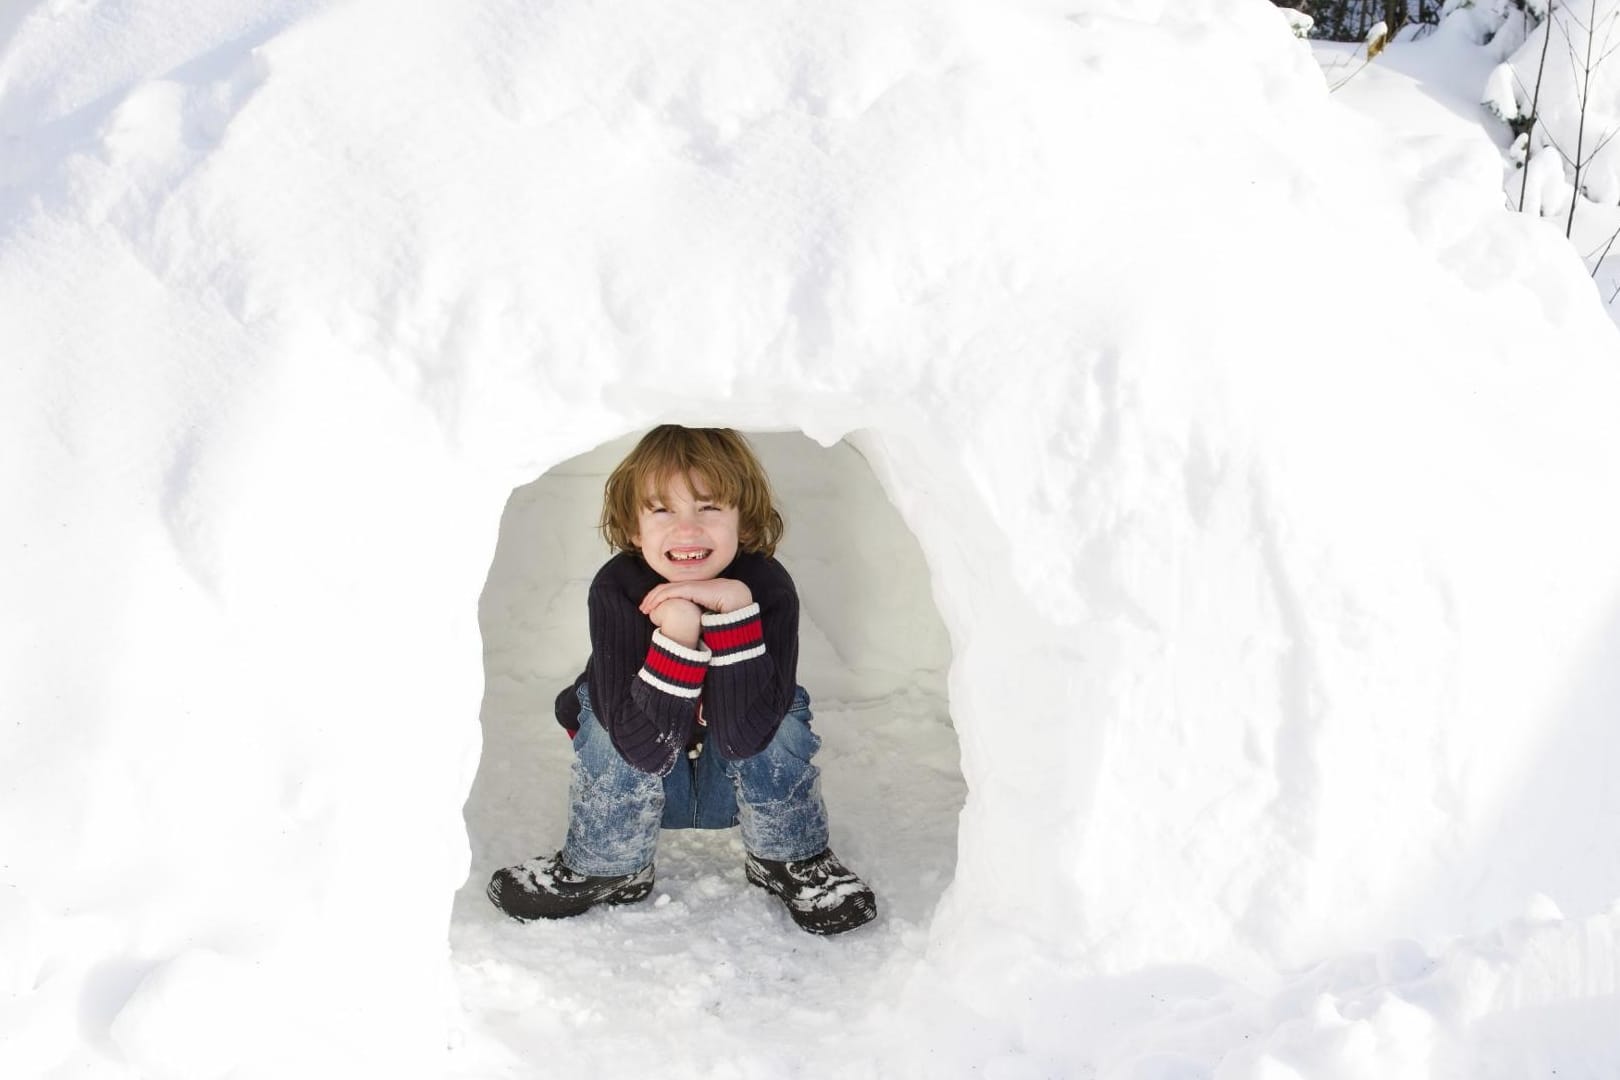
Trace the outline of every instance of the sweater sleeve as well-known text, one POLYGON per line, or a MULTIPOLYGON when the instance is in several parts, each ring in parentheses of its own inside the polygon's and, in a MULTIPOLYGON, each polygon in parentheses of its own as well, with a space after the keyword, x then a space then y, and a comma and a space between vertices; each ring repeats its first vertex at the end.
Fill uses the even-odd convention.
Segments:
POLYGON ((577 689, 580 683, 588 678, 588 670, 559 692, 554 704, 554 713, 557 720, 571 738, 576 737, 580 724, 580 706, 577 695, 577 689))
POLYGON ((623 758, 637 770, 661 776, 669 772, 687 743, 695 721, 697 701, 709 663, 708 650, 686 648, 651 627, 651 623, 610 580, 593 584, 588 601, 592 652, 589 675, 592 709, 623 758))
POLYGON ((703 643, 712 654, 704 686, 704 715, 723 757, 733 760, 750 757, 762 751, 773 738, 792 701, 795 687, 799 614, 797 596, 791 587, 772 591, 749 606, 724 614, 706 614, 702 619, 703 643))

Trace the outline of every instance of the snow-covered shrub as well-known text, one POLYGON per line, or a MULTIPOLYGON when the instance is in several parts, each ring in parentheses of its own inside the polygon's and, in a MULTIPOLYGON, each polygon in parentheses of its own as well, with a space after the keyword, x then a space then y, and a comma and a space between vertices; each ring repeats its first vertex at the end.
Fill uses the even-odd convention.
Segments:
POLYGON ((1388 24, 1381 20, 1368 29, 1364 38, 1364 43, 1366 50, 1366 56, 1370 60, 1380 54, 1389 42, 1389 31, 1388 24))
POLYGON ((1481 102, 1487 112, 1507 125, 1516 137, 1526 135, 1531 123, 1529 102, 1521 103, 1516 90, 1516 78, 1512 64, 1504 63, 1497 66, 1488 77, 1481 102))
MULTIPOLYGON (((1620 0, 1576 0, 1574 4, 1554 6, 1551 14, 1523 35, 1523 40, 1502 65, 1493 70, 1482 93, 1482 104, 1489 113, 1506 123, 1515 134, 1529 133, 1527 149, 1532 160, 1548 153, 1560 163, 1561 179, 1592 202, 1611 203, 1620 197, 1620 159, 1608 151, 1609 142, 1620 134, 1620 61, 1611 55, 1620 42, 1620 0)), ((1503 24, 1504 33, 1522 19, 1510 17, 1503 24)), ((1522 15, 1535 15, 1528 4, 1522 15)), ((1543 185, 1547 174, 1537 171, 1543 185)), ((1548 200, 1539 203, 1547 213, 1548 200)))
POLYGON ((1305 39, 1309 37, 1314 23, 1312 17, 1301 10, 1294 8, 1284 7, 1280 9, 1291 30, 1297 38, 1305 39))
POLYGON ((1505 60, 1521 46, 1530 32, 1546 15, 1545 0, 1452 0, 1442 18, 1447 19, 1462 17, 1470 18, 1476 29, 1477 40, 1488 43, 1495 57, 1505 60))
POLYGON ((1475 39, 1482 43, 1489 42, 1499 58, 1505 58, 1522 43, 1526 34, 1546 16, 1546 0, 1447 0, 1439 13, 1442 22, 1464 19, 1472 26, 1475 39))
POLYGON ((1524 197, 1521 209, 1527 213, 1545 216, 1559 216, 1567 211, 1572 190, 1565 176, 1560 159, 1555 153, 1540 152, 1532 154, 1526 167, 1527 171, 1521 179, 1524 197))

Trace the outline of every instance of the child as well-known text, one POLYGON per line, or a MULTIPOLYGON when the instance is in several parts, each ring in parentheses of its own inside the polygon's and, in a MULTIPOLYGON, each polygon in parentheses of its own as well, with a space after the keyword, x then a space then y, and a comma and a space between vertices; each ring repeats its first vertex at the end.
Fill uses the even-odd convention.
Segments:
POLYGON ((742 827, 747 881, 780 897, 797 926, 816 934, 836 934, 864 925, 876 916, 874 893, 829 850, 827 818, 812 757, 819 746, 805 692, 795 682, 798 641, 798 602, 793 580, 772 555, 783 530, 766 475, 743 437, 728 429, 688 429, 668 424, 650 431, 611 475, 604 491, 601 531, 618 553, 597 573, 589 592, 590 657, 582 675, 558 697, 555 713, 574 741, 569 829, 561 851, 497 871, 486 891, 497 907, 517 920, 574 916, 596 905, 637 902, 651 894, 658 829, 742 827))

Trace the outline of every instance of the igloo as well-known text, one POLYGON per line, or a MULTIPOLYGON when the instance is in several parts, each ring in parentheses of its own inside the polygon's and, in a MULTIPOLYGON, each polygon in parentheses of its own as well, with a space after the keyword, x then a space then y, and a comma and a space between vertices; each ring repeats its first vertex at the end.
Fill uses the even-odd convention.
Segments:
MULTIPOLYGON (((1605 782, 1615 749, 1620 454, 1613 333, 1562 241, 1504 213, 1490 146, 1402 144, 1332 105, 1304 47, 1263 3, 708 3, 237 3, 178 19, 154 1, 20 5, 0 30, 0 122, 7 137, 0 222, 0 439, 8 557, 0 565, 0 1073, 19 1076, 474 1075, 447 944, 452 898, 473 873, 463 810, 480 757, 481 642, 476 614, 508 497, 564 461, 659 422, 724 425, 856 449, 918 544, 950 647, 949 706, 966 787, 953 877, 903 969, 871 973, 869 1022, 791 1063, 755 1044, 701 1056, 670 1033, 662 1065, 681 1076, 704 1062, 885 1075, 1275 1076, 1306 1031, 1337 1039, 1338 1022, 1286 988, 1364 989, 1374 1057, 1421 1052, 1500 1014, 1490 993, 1448 1011, 1375 996, 1445 966, 1449 939, 1569 923, 1546 979, 1511 983, 1520 1000, 1607 1000, 1613 966, 1620 799, 1605 782), (1352 326, 1325 323, 1307 297, 1368 298, 1352 326), (1422 183, 1435 154, 1470 182, 1422 183)), ((534 1052, 569 1054, 563 1023, 534 1052)))

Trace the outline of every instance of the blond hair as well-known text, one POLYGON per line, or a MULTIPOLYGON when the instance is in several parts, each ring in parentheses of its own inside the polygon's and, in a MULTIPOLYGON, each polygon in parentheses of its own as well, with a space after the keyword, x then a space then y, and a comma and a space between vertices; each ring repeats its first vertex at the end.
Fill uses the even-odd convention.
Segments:
POLYGON ((622 552, 634 553, 640 550, 632 538, 639 533, 638 514, 656 498, 667 504, 671 478, 688 477, 697 494, 739 511, 739 545, 742 551, 772 556, 785 528, 782 517, 775 508, 768 477, 746 440, 733 429, 709 429, 664 425, 651 430, 617 466, 606 483, 599 528, 608 544, 622 552))

